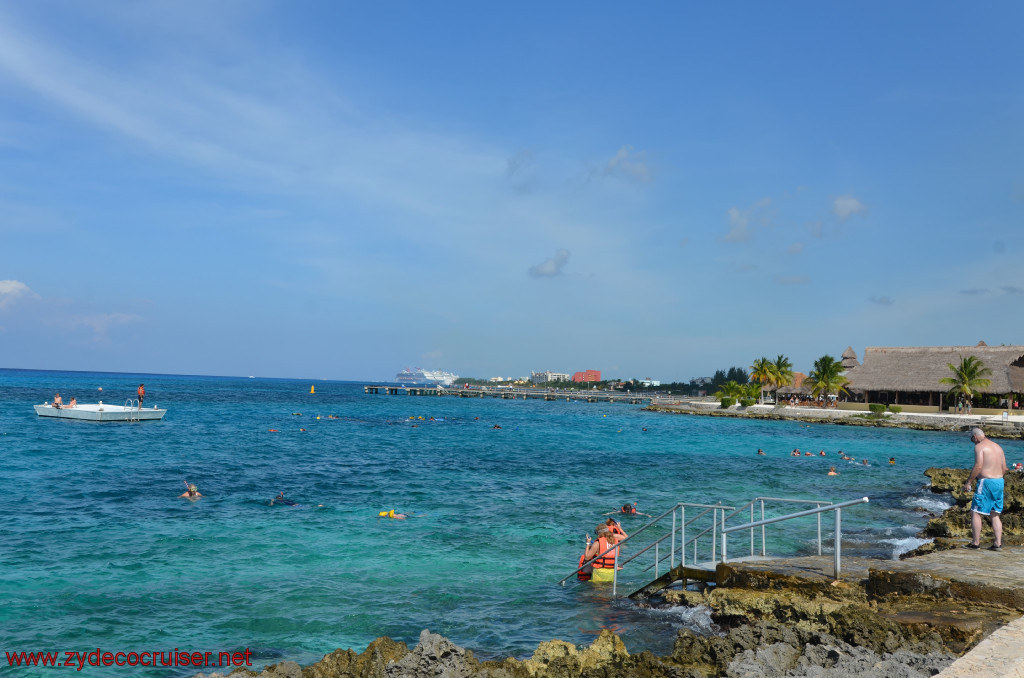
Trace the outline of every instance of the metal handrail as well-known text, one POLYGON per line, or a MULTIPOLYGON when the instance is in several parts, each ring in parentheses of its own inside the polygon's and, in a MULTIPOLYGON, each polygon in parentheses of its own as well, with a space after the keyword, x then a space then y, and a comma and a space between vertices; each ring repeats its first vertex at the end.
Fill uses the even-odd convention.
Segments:
MULTIPOLYGON (((633 556, 623 563, 624 565, 656 545, 669 538, 674 536, 675 532, 674 530, 669 533, 664 535, 647 547, 633 556)), ((713 506, 706 509, 689 520, 683 523, 683 528, 688 525, 690 525, 711 511, 715 510, 719 506, 713 506)), ((654 566, 653 564, 645 569, 645 572, 654 566)), ((678 503, 673 510, 680 506, 678 503)), ((698 505, 689 505, 692 507, 698 505)), ((664 557, 670 557, 668 554, 664 557)))
MULTIPOLYGON (((829 505, 831 502, 819 500, 809 500, 771 497, 757 497, 724 518, 731 518, 737 515, 746 508, 751 508, 751 523, 754 519, 754 506, 760 501, 761 519, 765 518, 765 501, 804 504, 813 504, 817 506, 829 505)), ((817 538, 818 556, 822 555, 821 522, 819 513, 817 520, 817 538)), ((766 558, 766 536, 765 525, 761 525, 761 556, 766 558)), ((750 556, 754 555, 755 548, 754 537, 754 528, 750 528, 750 556)))
POLYGON ((584 562, 571 573, 558 582, 562 586, 583 567, 614 551, 615 567, 613 574, 613 595, 616 594, 618 568, 634 560, 651 549, 655 548, 655 561, 643 571, 648 571, 653 567, 657 573, 657 566, 665 558, 659 554, 659 545, 671 536, 670 567, 675 565, 676 510, 680 508, 680 566, 686 562, 685 549, 692 543, 694 547, 694 564, 698 562, 697 556, 698 540, 709 532, 713 532, 711 559, 713 563, 717 560, 715 551, 717 532, 721 533, 721 562, 727 562, 727 538, 729 534, 743 530, 750 530, 751 557, 755 552, 754 529, 761 526, 761 555, 766 557, 765 525, 812 515, 817 515, 818 555, 822 555, 821 514, 827 511, 835 511, 834 551, 835 578, 838 578, 841 570, 841 512, 842 508, 869 502, 868 497, 835 504, 820 500, 816 500, 764 497, 757 497, 739 508, 728 506, 679 502, 637 530, 633 534, 611 546, 591 559, 584 562), (673 521, 671 532, 660 537, 624 561, 619 560, 619 548, 657 524, 671 513, 673 521), (768 501, 801 504, 814 504, 815 508, 766 519, 764 503, 768 501), (685 540, 685 528, 704 516, 713 511, 712 525, 689 539, 685 540), (750 509, 751 521, 742 525, 726 527, 727 519, 735 517, 746 508, 750 509), (705 509, 687 522, 685 515, 686 507, 705 509), (754 520, 754 506, 760 502, 762 520, 754 520), (720 524, 718 516, 719 509, 721 513, 720 524))
POLYGON ((748 529, 805 516, 819 514, 828 511, 835 511, 834 550, 834 576, 838 579, 841 569, 841 509, 847 507, 869 502, 869 497, 862 498, 836 504, 831 504, 786 515, 752 522, 747 524, 726 528, 723 521, 722 530, 722 562, 727 562, 726 544, 728 534, 739 530, 748 529))
MULTIPOLYGON (((666 516, 674 513, 677 508, 684 507, 712 509, 733 509, 733 507, 728 507, 720 505, 699 504, 680 502, 671 508, 658 516, 651 519, 651 521, 637 530, 627 538, 617 542, 614 546, 610 547, 590 560, 586 561, 578 567, 570 574, 559 581, 558 584, 563 585, 568 580, 577 574, 581 568, 591 563, 630 541, 649 528, 654 526, 659 521, 666 516)), ((675 532, 674 527, 671 535, 674 536, 675 532)), ((701 515, 707 514, 705 510, 701 515)))

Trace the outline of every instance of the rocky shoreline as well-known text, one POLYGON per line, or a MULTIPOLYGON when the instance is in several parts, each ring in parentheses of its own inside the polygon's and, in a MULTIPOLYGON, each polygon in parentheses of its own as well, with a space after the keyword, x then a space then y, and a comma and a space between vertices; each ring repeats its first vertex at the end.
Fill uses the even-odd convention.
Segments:
MULTIPOLYGON (((671 654, 659 657, 648 651, 630 654, 619 637, 605 629, 591 645, 583 648, 557 639, 540 644, 530 658, 479 662, 472 652, 424 629, 414 649, 386 637, 376 639, 361 653, 339 649, 305 668, 293 662, 282 662, 257 673, 243 668, 232 672, 231 677, 296 678, 609 678, 626 675, 641 678, 784 677, 844 678, 851 675, 869 678, 910 678, 935 675, 995 630, 1024 614, 1020 596, 955 597, 932 585, 908 587, 905 579, 876 577, 874 570, 885 570, 885 561, 871 561, 872 575, 837 579, 727 563, 718 565, 718 585, 701 590, 667 590, 658 598, 637 604, 651 606, 702 606, 709 609, 715 626, 706 636, 685 628, 677 633, 671 654)), ((933 493, 951 493, 957 504, 929 522, 922 535, 936 540, 915 552, 921 554, 962 546, 970 528, 968 511, 970 495, 961 491, 968 469, 927 469, 933 493)), ((1024 545, 1024 475, 1007 474, 1007 497, 1004 513, 1004 542, 1024 545)), ((200 674, 195 678, 219 678, 221 674, 200 674)))
POLYGON ((1005 423, 991 416, 904 414, 884 414, 879 416, 857 411, 800 407, 795 408, 755 405, 745 408, 737 407, 722 409, 716 405, 707 403, 681 403, 677 404, 652 404, 644 408, 648 411, 675 414, 767 420, 779 420, 838 425, 948 432, 964 431, 975 426, 982 428, 989 438, 1024 438, 1024 424, 1012 420, 1005 423))
MULTIPOLYGON (((731 678, 799 676, 822 678, 868 677, 873 678, 912 678, 935 675, 956 658, 933 640, 881 652, 848 643, 834 636, 780 623, 760 622, 733 630, 721 637, 700 637, 688 631, 679 632, 672 655, 659 657, 647 652, 630 655, 619 637, 606 629, 589 647, 582 648, 557 640, 541 643, 529 660, 477 661, 471 652, 452 643, 447 639, 424 629, 414 649, 385 637, 373 641, 362 654, 339 649, 306 668, 289 661, 270 666, 258 674, 242 668, 229 674, 234 678, 257 676, 261 678, 610 678, 621 676, 680 678, 705 678, 712 675, 731 678)), ((197 678, 221 678, 222 674, 198 674, 197 678)))

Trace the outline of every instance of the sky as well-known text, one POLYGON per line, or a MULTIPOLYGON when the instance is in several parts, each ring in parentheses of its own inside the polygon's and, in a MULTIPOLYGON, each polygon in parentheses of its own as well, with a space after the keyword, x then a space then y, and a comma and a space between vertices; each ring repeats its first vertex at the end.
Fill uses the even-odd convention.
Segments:
POLYGON ((0 0, 0 367, 390 381, 405 366, 441 369, 476 378, 599 369, 605 377, 683 381, 783 353, 804 373, 818 356, 871 346, 1024 344, 1024 40, 1024 4, 937 2, 561 2, 140 1, 0 0))

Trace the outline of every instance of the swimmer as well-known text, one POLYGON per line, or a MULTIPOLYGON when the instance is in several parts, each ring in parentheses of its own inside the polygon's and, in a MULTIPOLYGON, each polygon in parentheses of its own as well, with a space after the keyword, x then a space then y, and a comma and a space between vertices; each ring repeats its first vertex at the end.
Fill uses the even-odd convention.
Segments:
POLYGON ((270 501, 270 505, 280 504, 288 506, 298 506, 297 502, 290 499, 284 497, 282 490, 278 496, 270 501))
POLYGON ((815 456, 811 453, 809 452, 804 452, 803 455, 804 456, 815 456))
POLYGON ((760 455, 765 455, 767 454, 763 451, 764 450, 760 448, 757 450, 757 454, 760 455))
POLYGON ((643 426, 642 431, 646 432, 648 430, 645 426, 644 428, 643 426))
POLYGON ((427 514, 401 513, 397 512, 393 509, 389 510, 378 512, 378 518, 387 518, 391 519, 404 520, 408 518, 422 517, 426 517, 427 514))
POLYGON ((605 513, 602 515, 611 515, 620 513, 628 515, 640 515, 650 517, 650 514, 639 512, 636 507, 638 502, 634 502, 631 504, 627 503, 625 504, 617 510, 605 513))
POLYGON ((179 498, 186 498, 190 500, 190 501, 194 501, 203 496, 202 494, 198 492, 196 484, 190 484, 186 481, 184 481, 187 489, 185 493, 179 495, 179 498))
POLYGON ((832 466, 829 471, 827 475, 831 476, 835 476, 840 474, 836 471, 836 466, 832 466))
MULTIPOLYGON (((895 465, 896 461, 894 457, 890 457, 889 462, 889 464, 894 465, 895 465)), ((1019 464, 1018 465, 1019 467, 1019 464)))
POLYGON ((826 454, 824 450, 823 449, 819 452, 819 456, 826 456, 826 454))
POLYGON ((494 429, 501 429, 502 427, 500 425, 496 424, 491 428, 494 429))
POLYGON ((870 466, 870 465, 867 459, 863 459, 861 463, 865 466, 870 466))

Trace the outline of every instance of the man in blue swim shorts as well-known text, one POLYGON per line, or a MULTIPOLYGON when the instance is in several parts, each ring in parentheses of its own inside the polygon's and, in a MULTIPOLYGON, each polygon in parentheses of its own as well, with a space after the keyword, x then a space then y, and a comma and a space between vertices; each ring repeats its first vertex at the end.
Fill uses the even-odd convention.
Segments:
POLYGON ((982 527, 982 516, 989 516, 995 540, 989 550, 999 551, 1002 547, 1002 530, 1001 515, 1003 508, 1004 473, 1008 470, 1005 461, 1005 456, 1001 447, 987 438, 981 428, 971 428, 970 439, 975 445, 975 464, 964 486, 964 491, 970 492, 973 481, 977 478, 977 487, 974 494, 971 507, 972 541, 966 548, 979 550, 982 527))

